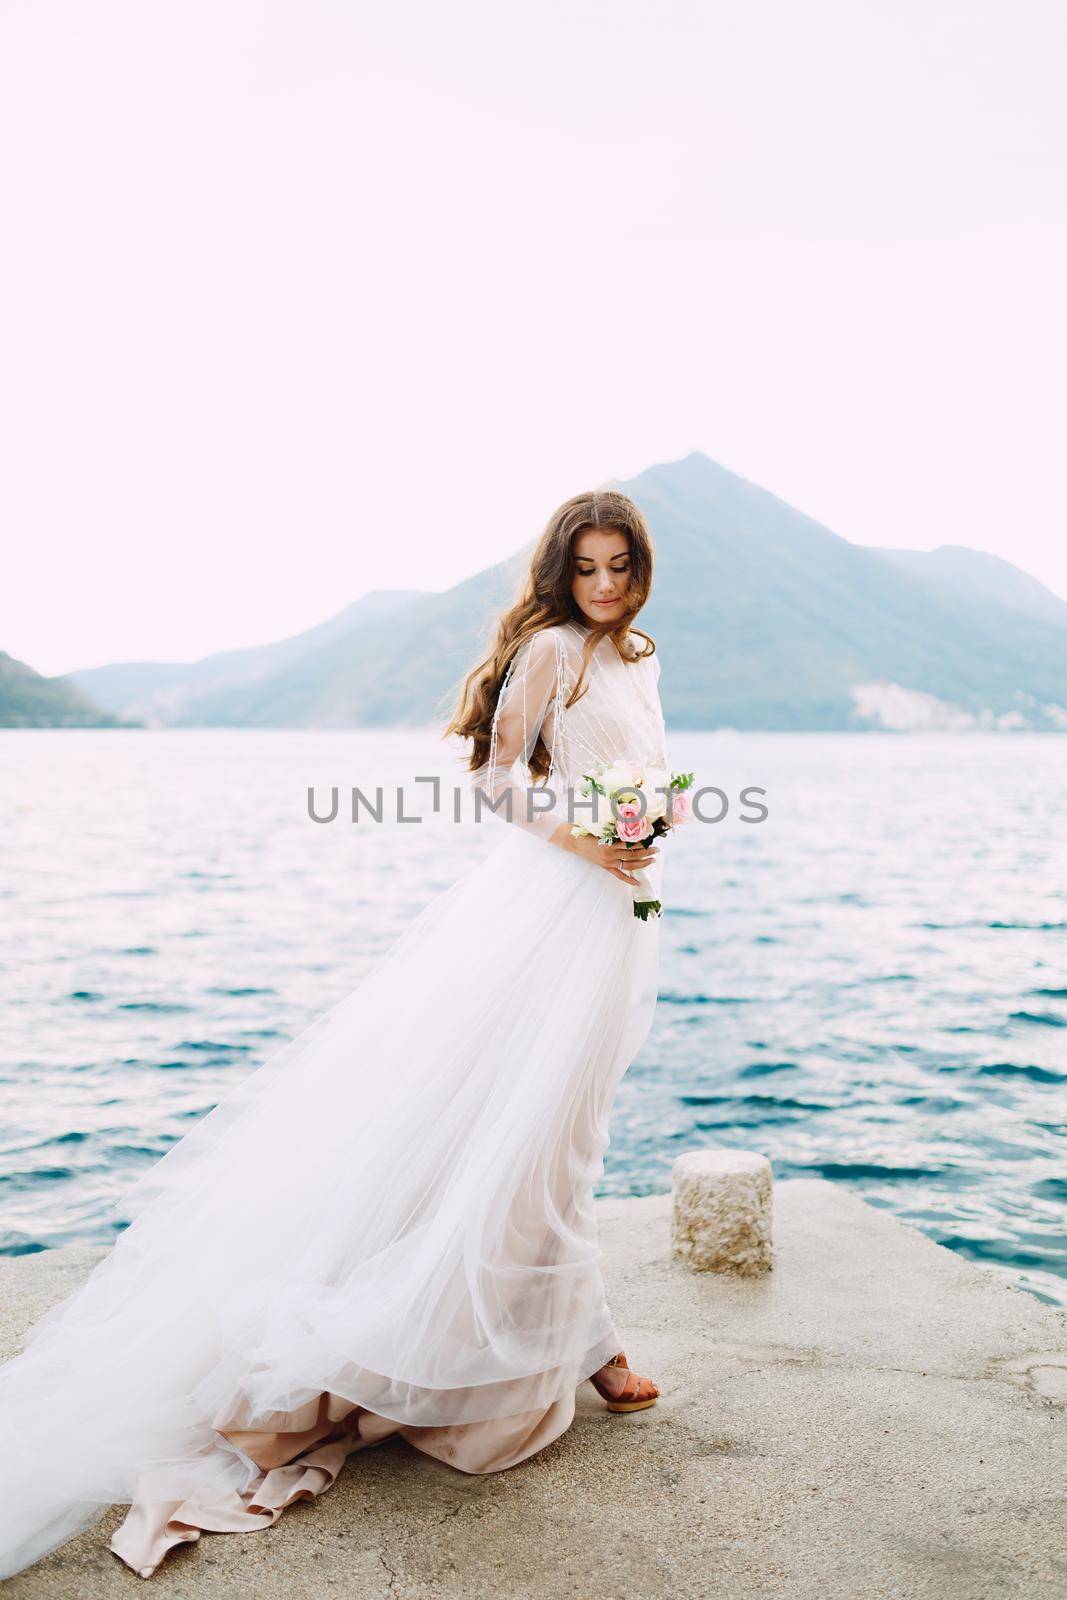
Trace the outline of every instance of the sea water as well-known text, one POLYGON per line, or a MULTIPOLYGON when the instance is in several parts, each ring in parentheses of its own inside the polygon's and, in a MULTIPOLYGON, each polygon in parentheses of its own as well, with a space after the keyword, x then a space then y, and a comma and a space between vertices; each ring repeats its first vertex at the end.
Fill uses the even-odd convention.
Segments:
MULTIPOLYGON (((695 773, 701 815, 665 841, 660 999, 652 1034, 620 1086, 600 1193, 640 1195, 668 1190, 674 1156, 698 1147, 736 1147, 766 1154, 777 1178, 822 1176, 913 1223, 933 1239, 1050 1302, 1067 1306, 1067 744, 1057 735, 838 735, 668 732, 672 766, 695 773)), ((112 1203, 241 1077, 357 984, 422 906, 501 841, 501 820, 474 822, 455 755, 432 731, 12 730, 0 734, 0 1252, 12 1254, 113 1237, 112 1203)))

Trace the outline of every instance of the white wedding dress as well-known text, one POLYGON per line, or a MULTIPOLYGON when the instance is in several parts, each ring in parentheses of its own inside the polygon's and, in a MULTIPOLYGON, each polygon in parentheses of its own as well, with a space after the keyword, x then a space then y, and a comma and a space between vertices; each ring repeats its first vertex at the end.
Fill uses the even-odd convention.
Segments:
POLYGON ((593 1197, 617 1086, 653 1021, 660 923, 633 916, 633 887, 546 839, 567 815, 565 793, 597 759, 667 766, 657 655, 625 662, 606 637, 595 644, 582 697, 564 709, 590 630, 570 622, 543 630, 521 648, 498 698, 490 762, 471 781, 512 814, 490 853, 426 907, 358 987, 249 1076, 133 1187, 118 1209, 130 1223, 84 1285, 31 1328, 24 1352, 0 1369, 0 1576, 16 1572, 97 1521, 112 1503, 131 1506, 109 1547, 145 1577, 172 1546, 210 1532, 268 1527, 288 1504, 329 1487, 349 1454, 394 1434, 466 1472, 492 1472, 518 1463, 562 1434, 573 1419, 576 1386, 623 1347, 604 1296, 593 1197), (540 733, 553 758, 549 783, 559 809, 527 815, 525 763, 540 733))

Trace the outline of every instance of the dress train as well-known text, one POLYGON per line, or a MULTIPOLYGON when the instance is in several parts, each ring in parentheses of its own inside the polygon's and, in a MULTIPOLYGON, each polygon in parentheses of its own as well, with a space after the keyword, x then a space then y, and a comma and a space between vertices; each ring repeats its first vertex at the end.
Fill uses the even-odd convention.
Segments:
POLYGON ((608 1117, 620 1079, 650 1028, 656 997, 658 923, 633 917, 631 889, 592 864, 509 828, 493 851, 427 907, 359 986, 244 1081, 132 1188, 121 1205, 131 1222, 85 1284, 31 1328, 25 1352, 0 1370, 0 1407, 6 1444, 0 1464, 0 1573, 13 1573, 96 1521, 112 1502, 131 1506, 110 1547, 137 1572, 150 1572, 173 1545, 210 1531, 268 1527, 288 1504, 328 1488, 348 1455, 395 1433, 464 1472, 491 1472, 516 1464, 558 1437, 572 1422, 576 1387, 620 1349, 600 1271, 593 1191, 608 1143, 608 1117))

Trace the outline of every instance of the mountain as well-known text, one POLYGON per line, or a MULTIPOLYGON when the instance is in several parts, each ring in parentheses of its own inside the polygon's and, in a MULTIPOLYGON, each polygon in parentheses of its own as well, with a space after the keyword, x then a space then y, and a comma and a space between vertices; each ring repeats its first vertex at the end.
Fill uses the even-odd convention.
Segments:
POLYGON ((641 504, 657 536, 657 579, 645 618, 670 646, 663 667, 664 708, 678 726, 717 725, 771 729, 835 729, 864 726, 971 726, 1058 728, 1067 725, 1067 627, 971 592, 954 594, 939 580, 904 571, 878 551, 853 545, 768 492, 695 452, 680 461, 651 468, 621 488, 641 504))
POLYGON ((22 662, 0 650, 0 727, 59 727, 64 728, 111 727, 127 725, 118 717, 92 704, 62 679, 44 677, 22 662))
POLYGON ((1008 561, 990 553, 954 545, 945 545, 928 552, 911 550, 881 549, 880 554, 900 569, 932 583, 955 596, 969 595, 979 601, 991 601, 1023 613, 1067 627, 1067 603, 1032 576, 1008 561))
POLYGON ((372 621, 392 615, 417 596, 418 591, 373 591, 309 630, 266 645, 217 652, 192 663, 125 662, 66 674, 73 687, 112 711, 132 714, 151 724, 172 725, 201 722, 197 704, 221 690, 245 687, 269 680, 306 655, 328 648, 331 643, 372 621))
MULTIPOLYGON (((1055 597, 1015 568, 972 551, 927 557, 854 545, 763 489, 696 452, 613 485, 637 500, 649 519, 657 549, 653 597, 638 620, 663 646, 662 694, 667 721, 674 726, 812 730, 875 727, 1067 728, 1067 627, 1055 597)), ((492 617, 514 594, 532 540, 506 560, 437 595, 409 591, 366 598, 312 631, 255 652, 229 652, 183 668, 119 667, 70 675, 73 685, 91 690, 103 705, 182 725, 337 727, 428 725, 445 716, 465 671, 482 655, 492 617)))

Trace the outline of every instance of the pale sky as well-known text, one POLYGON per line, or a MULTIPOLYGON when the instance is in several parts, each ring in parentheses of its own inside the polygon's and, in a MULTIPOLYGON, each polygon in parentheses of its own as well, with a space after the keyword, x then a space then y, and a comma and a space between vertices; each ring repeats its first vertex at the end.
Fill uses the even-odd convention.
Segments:
POLYGON ((775 0, 747 6, 713 0, 544 0, 522 7, 491 0, 283 0, 0 0, 0 410, 1 648, 49 674, 125 659, 181 660, 299 632, 374 587, 443 588, 520 546, 567 495, 699 448, 857 542, 921 548, 960 542, 1008 556, 1067 597, 1067 477, 1064 473, 1067 244, 1067 6, 1043 0, 775 0))

